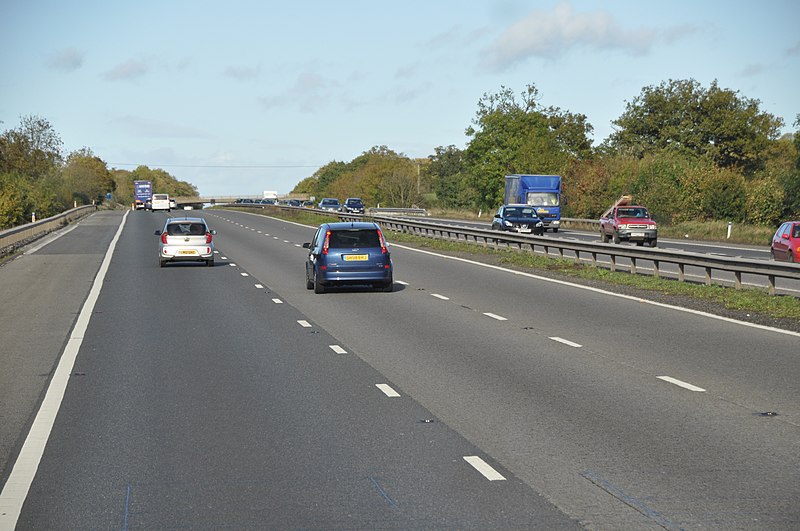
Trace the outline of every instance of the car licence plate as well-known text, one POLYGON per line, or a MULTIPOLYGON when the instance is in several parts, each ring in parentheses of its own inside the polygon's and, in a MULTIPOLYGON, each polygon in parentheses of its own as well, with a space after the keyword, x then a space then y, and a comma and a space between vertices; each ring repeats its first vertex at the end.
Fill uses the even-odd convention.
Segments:
POLYGON ((517 228, 516 231, 520 233, 530 233, 532 230, 529 228, 517 228))
POLYGON ((366 254, 360 254, 356 255, 344 255, 343 257, 344 261, 367 261, 368 259, 368 255, 366 254))
POLYGON ((632 234, 631 232, 631 237, 645 237, 645 233, 641 232, 633 232, 632 234))
POLYGON ((197 251, 195 250, 180 250, 179 249, 178 254, 183 255, 197 255, 197 251))

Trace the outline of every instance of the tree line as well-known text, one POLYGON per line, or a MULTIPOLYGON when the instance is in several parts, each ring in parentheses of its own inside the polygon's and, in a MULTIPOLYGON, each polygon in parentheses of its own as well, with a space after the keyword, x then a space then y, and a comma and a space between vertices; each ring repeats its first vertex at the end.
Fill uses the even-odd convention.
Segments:
POLYGON ((153 189, 174 195, 197 195, 196 187, 187 182, 179 180, 163 170, 139 166, 133 171, 111 168, 88 148, 83 148, 67 154, 63 153, 63 144, 58 134, 47 120, 36 116, 24 116, 17 127, 3 132, 0 136, 0 230, 29 222, 34 214, 41 219, 57 214, 75 206, 98 204, 104 201, 108 192, 116 203, 129 204, 133 202, 133 180, 153 180, 153 189))
MULTIPOLYGON (((349 162, 332 161, 298 183, 292 192, 335 197, 360 196, 369 204, 491 210, 502 204, 505 174, 558 174, 564 177, 565 216, 594 219, 622 194, 630 194, 649 207, 656 219, 666 223, 694 220, 721 220, 771 225, 788 218, 800 218, 800 132, 780 136, 783 120, 760 109, 760 102, 719 86, 716 81, 706 88, 692 79, 671 80, 643 88, 613 123, 614 132, 596 148, 590 138, 593 128, 586 116, 542 105, 538 88, 529 84, 519 95, 507 87, 480 97, 475 116, 466 130, 467 147, 438 146, 428 158, 412 159, 383 146, 375 146, 349 162)), ((793 125, 800 128, 800 114, 793 125)))

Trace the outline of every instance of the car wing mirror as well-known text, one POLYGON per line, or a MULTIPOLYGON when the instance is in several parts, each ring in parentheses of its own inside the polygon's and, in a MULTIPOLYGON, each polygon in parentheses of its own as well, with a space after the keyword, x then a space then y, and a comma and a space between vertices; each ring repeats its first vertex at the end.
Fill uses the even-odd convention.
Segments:
POLYGON ((156 230, 154 233, 154 235, 158 236, 161 235, 162 231, 160 230, 156 230))
POLYGON ((306 249, 310 249, 311 247, 311 243, 307 242, 302 244, 302 247, 306 249))
POLYGON ((210 230, 210 232, 212 235, 216 235, 217 233, 217 231, 215 230, 210 230))

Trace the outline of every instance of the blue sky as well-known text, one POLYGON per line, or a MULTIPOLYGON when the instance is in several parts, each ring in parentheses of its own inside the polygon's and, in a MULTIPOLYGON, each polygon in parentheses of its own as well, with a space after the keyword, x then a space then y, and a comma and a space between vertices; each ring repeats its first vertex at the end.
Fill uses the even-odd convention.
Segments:
POLYGON ((597 145, 612 132, 612 123, 643 88, 672 79, 695 79, 707 88, 715 78, 721 87, 739 91, 741 96, 761 100, 761 109, 784 119, 786 133, 800 112, 800 3, 795 0, 593 1, 476 1, 450 0, 273 2, 269 1, 90 1, 0 0, 0 129, 18 127, 21 115, 35 115, 47 119, 62 138, 66 152, 88 146, 111 167, 131 169, 140 164, 161 168, 196 185, 202 194, 253 195, 265 190, 290 191, 295 184, 331 160, 348 161, 379 144, 412 157, 431 156, 436 146, 466 147, 465 129, 470 125, 482 95, 507 87, 520 94, 529 83, 540 89, 541 104, 588 116, 597 145))

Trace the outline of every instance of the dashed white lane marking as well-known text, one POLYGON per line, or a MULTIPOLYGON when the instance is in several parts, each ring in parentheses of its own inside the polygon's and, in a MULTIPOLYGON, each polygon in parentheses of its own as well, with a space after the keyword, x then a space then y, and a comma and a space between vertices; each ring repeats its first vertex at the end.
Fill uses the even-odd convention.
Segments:
POLYGON ((694 392, 704 392, 707 390, 668 376, 658 376, 657 378, 694 392))
POLYGON ((573 347, 577 348, 581 348, 583 346, 582 345, 559 337, 550 337, 551 340, 573 347))
POLYGON ((260 284, 254 284, 255 288, 260 289, 264 289, 264 286, 260 284))
POLYGON ((229 259, 225 256, 222 256, 221 259, 223 260, 227 260, 229 259))
POLYGON ((304 320, 298 320, 297 323, 301 326, 305 328, 311 328, 312 326, 308 321, 304 320))
POLYGON ((338 354, 345 354, 348 352, 338 345, 330 345, 329 348, 338 354))
POLYGON ((277 298, 273 298, 272 301, 277 304, 282 304, 283 302, 282 300, 277 298))
POLYGON ((273 239, 278 240, 279 238, 275 236, 273 236, 273 239))
POLYGON ((241 274, 240 272, 241 276, 245 277, 249 276, 249 274, 244 272, 242 272, 241 274))
POLYGON ((449 297, 444 296, 444 295, 433 293, 432 292, 431 296, 437 298, 441 300, 446 300, 444 301, 450 300, 449 297))
POLYGON ((262 234, 262 231, 258 230, 260 231, 257 231, 258 234, 262 234))
POLYGON ((503 476, 478 456, 464 456, 464 460, 468 462, 472 466, 486 478, 491 481, 501 481, 507 479, 503 476))
POLYGON ((505 321, 508 319, 507 318, 488 312, 486 312, 482 314, 491 318, 495 319, 499 321, 505 321))
POLYGON ((283 240, 284 243, 291 243, 287 240, 283 240))
POLYGON ((235 263, 231 263, 229 264, 231 267, 235 267, 236 265, 235 263))
POLYGON ((395 283, 405 286, 408 286, 409 284, 408 282, 397 280, 395 280, 395 283))
POLYGON ((376 384, 376 387, 382 391, 387 397, 400 397, 401 395, 395 391, 392 387, 387 384, 376 384))
POLYGON ((300 244, 294 244, 296 248, 297 247, 302 247, 302 245, 300 244))
POLYGON ((215 249, 214 254, 219 254, 219 252, 220 251, 216 250, 215 249))

